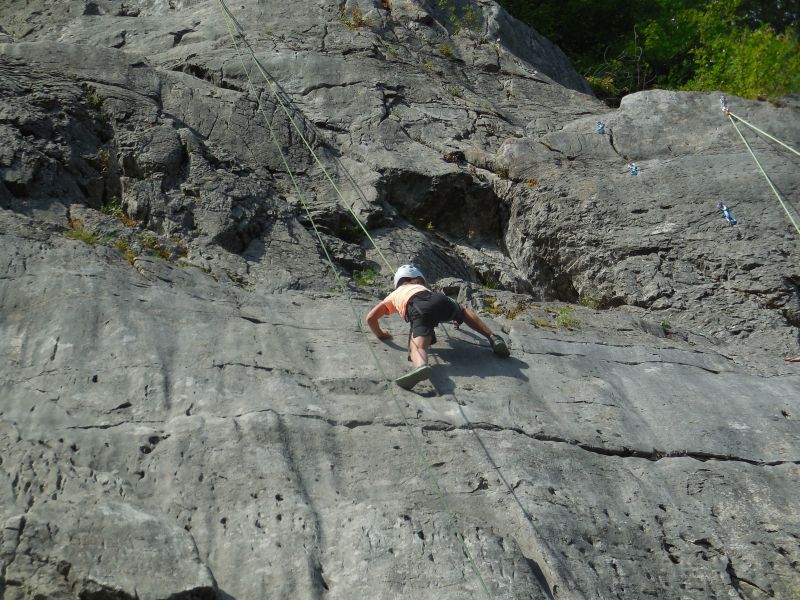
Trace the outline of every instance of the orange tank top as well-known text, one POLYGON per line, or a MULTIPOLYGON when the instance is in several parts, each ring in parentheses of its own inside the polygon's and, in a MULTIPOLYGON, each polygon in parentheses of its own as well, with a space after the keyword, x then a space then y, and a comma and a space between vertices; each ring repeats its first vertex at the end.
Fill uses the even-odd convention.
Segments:
POLYGON ((388 314, 397 313, 405 319, 408 302, 414 296, 422 292, 430 292, 431 290, 420 284, 403 284, 385 298, 383 305, 389 310, 388 314))

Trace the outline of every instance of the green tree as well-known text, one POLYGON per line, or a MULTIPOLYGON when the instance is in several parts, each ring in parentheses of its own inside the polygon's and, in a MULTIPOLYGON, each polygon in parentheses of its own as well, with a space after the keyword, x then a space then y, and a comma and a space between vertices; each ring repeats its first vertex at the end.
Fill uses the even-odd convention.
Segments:
POLYGON ((612 104, 628 93, 652 87, 675 89, 720 90, 749 97, 764 96, 772 98, 788 93, 800 91, 800 39, 798 35, 800 0, 584 0, 562 2, 555 0, 499 0, 504 7, 561 47, 570 57, 578 70, 584 74, 600 97, 612 104))

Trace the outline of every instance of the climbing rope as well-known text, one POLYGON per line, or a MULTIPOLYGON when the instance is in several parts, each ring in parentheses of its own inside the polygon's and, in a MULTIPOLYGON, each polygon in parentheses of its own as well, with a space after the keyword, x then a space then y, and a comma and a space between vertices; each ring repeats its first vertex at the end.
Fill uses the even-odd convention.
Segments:
MULTIPOLYGON (((386 373, 367 335, 353 301, 333 261, 305 200, 305 196, 302 192, 292 171, 271 123, 264 112, 256 89, 244 60, 233 25, 237 25, 241 36, 242 29, 225 4, 223 0, 218 0, 230 35, 246 76, 251 93, 259 100, 258 110, 264 119, 273 142, 280 155, 303 207, 340 289, 346 297, 356 322, 359 333, 363 335, 382 378, 389 383, 392 397, 409 434, 412 439, 417 461, 421 464, 438 499, 453 534, 459 541, 462 549, 484 592, 489 599, 493 598, 460 530, 455 513, 451 510, 443 492, 432 471, 432 467, 423 455, 421 443, 417 438, 397 395, 397 390, 391 385, 392 381, 386 373)), ((380 254, 379 249, 359 220, 353 215, 380 254)), ((251 56, 261 72, 266 77, 250 47, 251 56)), ((306 145, 320 165, 324 169, 308 143, 303 138, 306 145)), ((286 112, 296 129, 297 125, 286 112)), ((380 253, 388 267, 392 267, 380 253)), ((338 191, 329 175, 329 180, 338 191)), ((298 128, 298 133, 302 136, 298 128)))
POLYGON ((342 202, 343 206, 348 210, 360 228, 375 248, 387 267, 392 272, 396 270, 386 258, 369 232, 348 203, 340 189, 296 122, 279 93, 277 84, 262 66, 246 37, 243 28, 230 11, 224 0, 218 0, 219 5, 231 25, 228 27, 232 38, 237 37, 230 28, 235 26, 238 36, 249 53, 254 64, 269 87, 272 94, 284 112, 300 138, 342 202))
POLYGON ((775 195, 784 211, 799 235, 800 235, 800 228, 788 208, 781 196, 777 190, 750 146, 737 125, 732 114, 728 108, 726 99, 722 96, 720 100, 723 113, 728 117, 731 123, 748 150, 753 159, 775 195))
POLYGON ((757 132, 763 135, 769 139, 775 142, 797 155, 800 156, 800 152, 791 147, 787 144, 778 139, 764 131, 735 114, 727 110, 727 115, 733 117, 746 125, 757 132))

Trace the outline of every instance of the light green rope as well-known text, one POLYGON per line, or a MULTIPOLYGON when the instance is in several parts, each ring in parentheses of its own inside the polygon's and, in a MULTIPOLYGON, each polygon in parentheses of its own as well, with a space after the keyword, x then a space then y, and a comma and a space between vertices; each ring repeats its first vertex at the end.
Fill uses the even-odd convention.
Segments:
POLYGON ((391 273, 396 270, 386 258, 369 232, 358 217, 355 212, 345 199, 343 194, 293 118, 289 110, 277 91, 275 83, 272 77, 268 75, 259 62, 252 47, 247 40, 243 29, 223 1, 219 0, 220 7, 237 29, 238 34, 252 58, 253 62, 268 85, 273 96, 277 101, 286 115, 304 144, 341 200, 343 205, 350 213, 360 228, 375 248, 391 273))
POLYGON ((800 235, 800 228, 791 214, 779 193, 763 168, 749 144, 742 134, 731 115, 728 115, 729 119, 753 158, 759 169, 764 176, 768 183, 787 215, 792 224, 797 231, 798 235, 800 235))
MULTIPOLYGON (((449 506, 442 490, 432 472, 432 468, 423 455, 420 441, 417 439, 397 396, 397 392, 391 384, 391 380, 386 373, 372 345, 367 338, 367 344, 383 380, 389 382, 393 399, 409 434, 412 439, 417 461, 422 465, 427 476, 449 521, 451 531, 459 541, 463 551, 476 575, 485 594, 491 600, 493 597, 487 586, 459 528, 457 518, 449 506)), ((270 121, 265 114, 259 100, 258 110, 264 119, 274 143, 280 155, 306 214, 310 221, 317 238, 340 288, 348 300, 351 311, 356 321, 359 332, 366 337, 367 335, 352 299, 341 278, 306 203, 305 198, 290 167, 270 121)), ((256 89, 246 65, 234 32, 233 24, 237 22, 227 9, 222 0, 218 0, 224 16, 231 37, 249 84, 250 90, 254 97, 259 98, 256 89)))
POLYGON ((742 118, 728 111, 729 116, 735 117, 735 118, 751 128, 784 147, 792 152, 800 157, 800 152, 799 152, 771 135, 762 130, 748 122, 742 118))

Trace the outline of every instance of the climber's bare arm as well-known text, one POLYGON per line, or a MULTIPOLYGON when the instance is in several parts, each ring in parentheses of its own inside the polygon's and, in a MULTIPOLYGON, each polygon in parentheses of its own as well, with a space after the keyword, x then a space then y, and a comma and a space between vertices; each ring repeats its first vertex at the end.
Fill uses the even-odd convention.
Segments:
POLYGON ((377 305, 371 310, 367 316, 367 322, 371 330, 379 339, 384 340, 389 339, 392 337, 390 333, 382 329, 379 323, 379 319, 390 314, 388 308, 382 303, 377 305))

